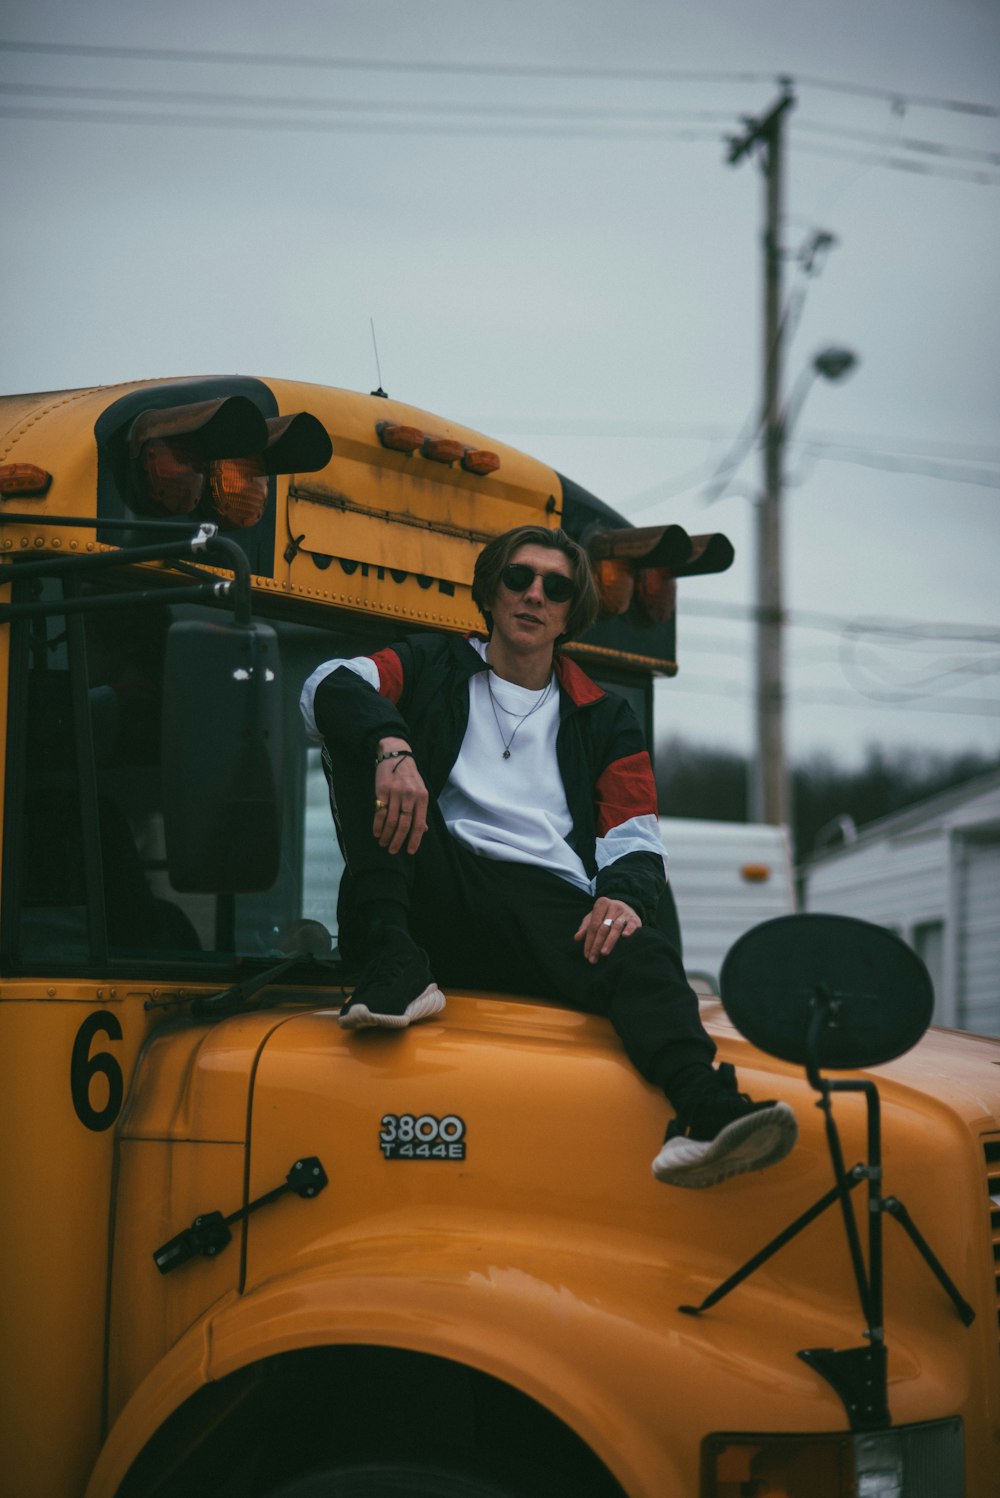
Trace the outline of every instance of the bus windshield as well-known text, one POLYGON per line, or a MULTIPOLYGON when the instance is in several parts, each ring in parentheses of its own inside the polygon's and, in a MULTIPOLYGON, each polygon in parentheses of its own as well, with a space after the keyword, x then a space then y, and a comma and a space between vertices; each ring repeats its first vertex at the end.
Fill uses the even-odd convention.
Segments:
POLYGON ((12 634, 11 702, 22 710, 10 711, 4 857, 3 961, 6 972, 77 971, 127 962, 131 973, 146 962, 162 979, 170 969, 226 968, 236 959, 272 962, 297 947, 301 922, 310 922, 310 950, 323 945, 322 926, 336 952, 337 896, 342 866, 318 748, 307 742, 297 705, 301 685, 315 666, 331 656, 360 654, 387 642, 384 624, 375 639, 369 626, 322 627, 275 618, 283 666, 283 833, 279 875, 270 890, 249 894, 191 894, 173 888, 167 869, 161 784, 161 712, 166 632, 175 620, 214 616, 210 609, 164 601, 130 606, 126 589, 135 583, 123 572, 117 581, 122 605, 83 614, 61 614, 57 580, 45 581, 38 592, 57 611, 15 622, 12 634))

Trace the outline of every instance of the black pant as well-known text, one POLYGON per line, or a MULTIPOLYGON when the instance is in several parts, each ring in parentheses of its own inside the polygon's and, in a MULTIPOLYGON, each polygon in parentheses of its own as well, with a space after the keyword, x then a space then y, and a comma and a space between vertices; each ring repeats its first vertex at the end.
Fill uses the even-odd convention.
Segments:
POLYGON ((485 988, 548 998, 610 1019, 637 1071, 670 1094, 670 1078, 694 1063, 710 1064, 716 1048, 700 1022, 697 999, 686 980, 675 945, 653 924, 620 939, 609 955, 589 964, 573 935, 594 904, 592 896, 545 869, 478 856, 449 834, 437 804, 430 802, 427 832, 416 855, 386 853, 371 834, 375 786, 370 762, 359 764, 339 755, 331 765, 338 829, 349 872, 343 883, 339 908, 341 950, 350 961, 364 961, 368 955, 366 936, 370 919, 388 904, 407 909, 410 935, 426 950, 434 977, 441 986, 485 988))

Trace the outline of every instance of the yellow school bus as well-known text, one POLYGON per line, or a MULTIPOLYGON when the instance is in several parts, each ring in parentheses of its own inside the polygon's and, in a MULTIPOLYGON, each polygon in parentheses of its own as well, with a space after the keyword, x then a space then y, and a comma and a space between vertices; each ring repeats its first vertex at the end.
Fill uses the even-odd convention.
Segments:
MULTIPOLYGON (((934 1031, 898 1056, 834 1053, 842 1167, 831 1176, 831 1090, 795 1050, 756 1042, 712 991, 701 1002, 705 1024, 754 1097, 783 1097, 797 1110, 801 1143, 779 1167, 702 1192, 664 1188, 649 1173, 670 1110, 629 1065, 608 1023, 538 998, 451 990, 444 1015, 404 1034, 341 1030, 335 1020, 353 977, 337 960, 336 901, 340 864, 318 751, 306 742, 296 707, 300 686, 320 660, 369 652, 413 631, 481 629, 469 584, 483 543, 522 522, 565 527, 590 551, 603 615, 572 651, 597 681, 627 696, 650 731, 653 677, 676 672, 676 579, 729 566, 729 542, 668 526, 639 530, 547 465, 452 422, 385 397, 240 376, 162 381, 0 398, 0 741, 3 845, 0 932, 2 1382, 0 1464, 5 1490, 22 1498, 532 1497, 706 1498, 980 1498, 999 1489, 1000 1045, 934 1031)), ((780 959, 769 969, 783 1004, 798 1002, 780 959)))

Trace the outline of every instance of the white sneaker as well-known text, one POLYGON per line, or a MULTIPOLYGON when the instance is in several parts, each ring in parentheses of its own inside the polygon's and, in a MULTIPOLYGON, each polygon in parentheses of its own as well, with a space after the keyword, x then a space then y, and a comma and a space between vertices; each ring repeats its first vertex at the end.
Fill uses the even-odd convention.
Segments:
POLYGON ((795 1115, 787 1103, 749 1104, 749 1111, 725 1124, 712 1139, 693 1139, 674 1119, 669 1126, 664 1144, 652 1164, 652 1173, 660 1182, 692 1188, 710 1187, 738 1174, 763 1169, 784 1159, 794 1146, 798 1133, 795 1115))
POLYGON ((393 930, 386 931, 381 951, 365 965, 350 1000, 342 1007, 338 1019, 340 1027, 348 1030, 368 1027, 399 1029, 440 1012, 445 1008, 445 998, 429 971, 426 955, 405 932, 393 930))

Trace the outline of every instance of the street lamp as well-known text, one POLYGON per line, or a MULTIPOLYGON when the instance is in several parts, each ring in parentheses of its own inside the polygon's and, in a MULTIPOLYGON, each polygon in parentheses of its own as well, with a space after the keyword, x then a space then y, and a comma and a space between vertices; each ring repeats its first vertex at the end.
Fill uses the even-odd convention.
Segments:
POLYGON ((853 372, 859 362, 859 356, 850 349, 834 345, 830 345, 816 353, 811 361, 800 373, 778 422, 782 438, 786 440, 794 427, 809 390, 818 377, 836 384, 853 372))
POLYGON ((813 360, 813 367, 816 372, 831 381, 836 382, 854 369, 858 361, 857 356, 852 350, 831 346, 816 355, 813 360))
POLYGON ((848 349, 831 345, 817 353, 798 378, 785 407, 777 408, 778 359, 773 359, 764 426, 764 487, 756 510, 757 565, 755 735, 756 750, 750 785, 750 820, 780 825, 789 821, 788 779, 784 743, 783 599, 782 588, 780 513, 784 478, 784 450, 812 383, 819 377, 836 383, 857 367, 858 355, 848 349))

